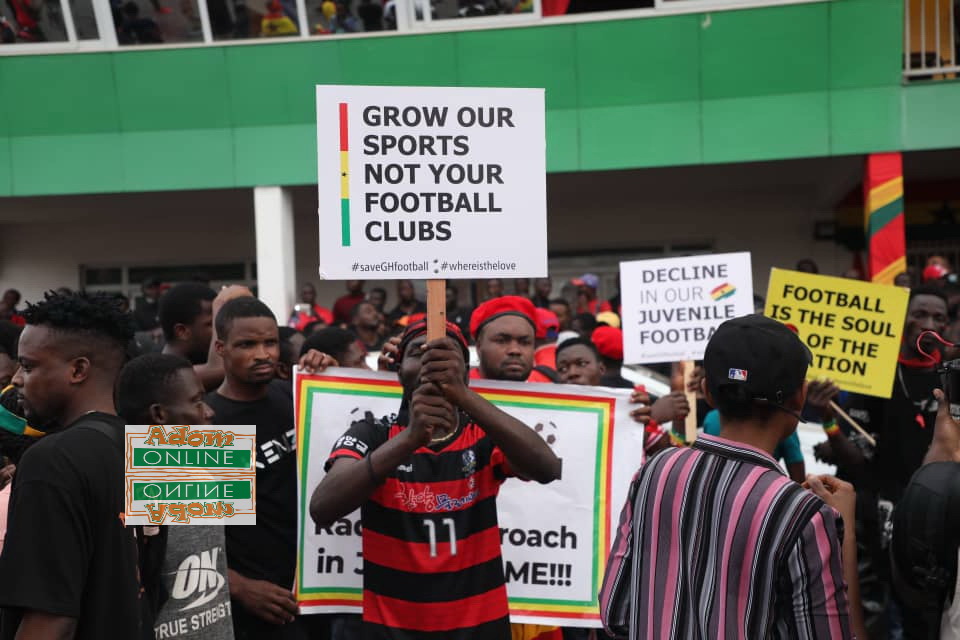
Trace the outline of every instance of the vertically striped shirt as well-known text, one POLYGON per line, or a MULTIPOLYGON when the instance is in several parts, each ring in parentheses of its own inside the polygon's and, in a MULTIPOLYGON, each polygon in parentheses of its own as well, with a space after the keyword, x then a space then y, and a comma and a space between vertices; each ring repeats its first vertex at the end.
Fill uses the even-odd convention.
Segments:
POLYGON ((703 435, 689 448, 667 450, 652 458, 634 477, 621 518, 600 596, 601 616, 607 630, 618 638, 641 639, 822 639, 852 638, 841 558, 842 520, 836 512, 811 493, 789 480, 769 454, 742 443, 703 435))

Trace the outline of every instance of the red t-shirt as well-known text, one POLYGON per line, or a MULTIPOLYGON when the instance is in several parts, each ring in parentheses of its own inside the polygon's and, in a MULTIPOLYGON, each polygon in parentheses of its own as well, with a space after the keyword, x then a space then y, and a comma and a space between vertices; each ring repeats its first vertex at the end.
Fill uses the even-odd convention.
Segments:
POLYGON ((304 312, 299 313, 295 311, 292 315, 289 324, 291 327, 299 331, 303 331, 307 325, 317 321, 321 321, 327 325, 333 324, 333 315, 330 310, 318 305, 314 304, 310 313, 304 312))
POLYGON ((365 300, 365 294, 362 293, 358 294, 348 294, 343 296, 336 300, 333 309, 333 321, 337 324, 349 324, 351 312, 356 305, 365 300))
POLYGON ((534 356, 534 365, 542 365, 556 370, 556 358, 557 344, 555 343, 544 345, 536 350, 534 356))

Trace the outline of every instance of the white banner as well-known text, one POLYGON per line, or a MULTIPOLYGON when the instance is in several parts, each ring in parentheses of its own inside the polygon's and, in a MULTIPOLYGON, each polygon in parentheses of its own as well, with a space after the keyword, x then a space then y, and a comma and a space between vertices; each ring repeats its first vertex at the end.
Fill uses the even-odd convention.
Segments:
MULTIPOLYGON (((498 501, 499 522, 512 621, 568 626, 599 626, 598 597, 608 552, 630 481, 642 460, 644 429, 630 418, 629 391, 579 386, 471 381, 471 386, 506 411, 537 430, 563 461, 562 479, 547 485, 510 479, 502 487, 498 501)), ((344 433, 351 422, 362 418, 366 412, 376 417, 393 415, 399 407, 401 391, 395 376, 334 368, 323 376, 299 376, 297 382, 298 445, 301 453, 301 510, 297 594, 303 612, 361 612, 362 561, 359 511, 321 530, 314 525, 307 512, 309 497, 324 475, 323 466, 336 439, 344 433)))
POLYGON ((716 328, 726 320, 753 313, 754 309, 750 254, 744 252, 625 262, 620 263, 623 318, 624 362, 634 364, 673 362, 702 359, 706 345, 716 328))
POLYGON ((547 275, 544 89, 355 86, 320 86, 316 87, 317 105, 319 218, 319 274, 327 279, 542 277, 547 275))

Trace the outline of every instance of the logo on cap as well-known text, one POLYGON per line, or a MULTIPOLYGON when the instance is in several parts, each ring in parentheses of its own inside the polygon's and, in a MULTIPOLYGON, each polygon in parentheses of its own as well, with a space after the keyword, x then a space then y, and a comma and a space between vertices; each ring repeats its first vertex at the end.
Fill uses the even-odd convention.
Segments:
POLYGON ((748 371, 739 369, 731 368, 728 373, 728 378, 732 380, 746 382, 748 377, 748 371))

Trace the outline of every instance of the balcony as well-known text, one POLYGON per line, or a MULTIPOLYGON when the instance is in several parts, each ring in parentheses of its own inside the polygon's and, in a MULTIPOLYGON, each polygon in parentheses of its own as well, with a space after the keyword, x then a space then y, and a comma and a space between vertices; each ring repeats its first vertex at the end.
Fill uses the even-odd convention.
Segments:
POLYGON ((958 62, 960 55, 958 32, 960 28, 960 0, 905 0, 904 27, 904 58, 903 63, 905 80, 912 82, 921 81, 955 79, 960 69, 958 62))
POLYGON ((809 3, 824 0, 4 0, 0 5, 0 55, 14 55, 244 44, 324 38, 376 37, 393 34, 456 31, 700 13, 727 10, 809 3))

